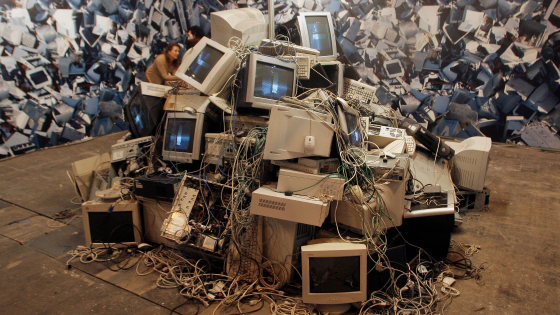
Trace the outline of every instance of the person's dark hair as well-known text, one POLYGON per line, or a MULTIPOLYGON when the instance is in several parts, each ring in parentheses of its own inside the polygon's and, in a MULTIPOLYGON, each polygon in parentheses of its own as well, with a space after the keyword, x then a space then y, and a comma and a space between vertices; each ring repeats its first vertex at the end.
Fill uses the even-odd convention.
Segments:
POLYGON ((189 30, 195 37, 200 39, 201 38, 205 36, 204 32, 202 28, 198 26, 194 26, 189 29, 189 30))
MULTIPOLYGON (((163 52, 164 56, 165 54, 166 61, 169 65, 170 59, 168 53, 169 52, 175 47, 178 47, 180 50, 180 45, 179 47, 178 43, 172 42, 167 46, 163 52)), ((180 63, 179 57, 172 62, 172 64, 176 67, 177 67, 181 64, 180 63)))

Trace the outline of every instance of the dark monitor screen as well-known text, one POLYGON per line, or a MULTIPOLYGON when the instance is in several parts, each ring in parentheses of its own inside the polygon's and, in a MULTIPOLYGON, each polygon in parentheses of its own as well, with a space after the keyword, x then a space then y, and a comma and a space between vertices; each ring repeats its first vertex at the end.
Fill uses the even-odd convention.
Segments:
POLYGON ((348 131, 350 134, 349 136, 350 144, 354 146, 360 146, 362 141, 362 138, 360 130, 359 131, 358 119, 355 114, 347 113, 346 111, 345 115, 348 131))
POLYGON ((328 18, 325 16, 306 16, 306 21, 309 37, 310 47, 316 49, 320 51, 320 56, 326 56, 333 55, 333 49, 330 35, 329 22, 328 18))
POLYGON ((192 63, 184 74, 192 78, 198 82, 202 84, 213 67, 224 55, 224 53, 213 47, 208 45, 206 45, 192 63))
POLYGON ((193 144, 195 140, 194 138, 197 120, 198 119, 192 118, 168 118, 167 126, 165 132, 165 143, 164 150, 168 151, 187 152, 193 152, 193 144))
POLYGON ((403 72, 402 71, 402 69, 398 62, 393 62, 395 63, 387 63, 386 66, 387 70, 390 76, 391 75, 392 75, 403 72))
POLYGON ((133 216, 131 211, 116 211, 112 212, 89 212, 88 217, 91 239, 92 243, 112 243, 135 242, 133 220, 133 216))
POLYGON ((258 61, 256 63, 254 96, 264 98, 276 100, 283 96, 293 96, 293 91, 294 69, 284 67, 263 62, 258 61))
POLYGON ((89 45, 94 45, 97 40, 99 39, 100 35, 97 35, 91 32, 89 29, 85 28, 86 29, 83 29, 81 33, 84 37, 86 41, 87 41, 89 45))
POLYGON ((360 256, 347 256, 345 257, 309 257, 309 275, 310 293, 327 293, 350 292, 356 292, 360 291, 360 256))
POLYGON ((139 106, 133 106, 132 109, 132 114, 135 127, 139 134, 141 134, 144 129, 147 125, 147 119, 142 111, 139 106))
POLYGON ((34 85, 38 85, 48 81, 49 78, 45 72, 46 71, 39 71, 30 75, 31 80, 32 80, 34 85))

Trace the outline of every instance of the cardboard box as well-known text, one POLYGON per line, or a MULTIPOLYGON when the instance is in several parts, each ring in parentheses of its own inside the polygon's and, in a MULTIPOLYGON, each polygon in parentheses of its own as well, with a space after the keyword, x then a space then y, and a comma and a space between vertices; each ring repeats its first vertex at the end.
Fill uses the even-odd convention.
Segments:
POLYGON ((110 157, 109 153, 104 153, 104 154, 88 158, 72 163, 72 168, 73 180, 76 184, 83 201, 87 201, 89 198, 91 186, 90 185, 92 181, 94 171, 101 174, 109 172, 110 162, 110 157))

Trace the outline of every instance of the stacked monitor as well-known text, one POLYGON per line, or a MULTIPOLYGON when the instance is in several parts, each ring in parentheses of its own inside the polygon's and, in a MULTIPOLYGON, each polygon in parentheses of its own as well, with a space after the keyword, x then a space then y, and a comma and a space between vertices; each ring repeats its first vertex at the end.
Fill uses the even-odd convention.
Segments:
POLYGON ((165 102, 165 93, 172 88, 171 87, 143 82, 142 82, 133 93, 128 103, 124 108, 125 120, 129 125, 129 129, 133 136, 136 138, 144 137, 153 135, 163 116, 163 109, 165 102))
POLYGON ((297 67, 296 63, 269 56, 252 53, 249 57, 244 80, 244 103, 252 103, 252 107, 259 108, 270 109, 282 96, 293 96, 296 90, 296 73, 297 67))
POLYGON ((190 163, 194 160, 199 160, 201 151, 201 145, 204 138, 205 130, 204 117, 204 113, 174 112, 168 112, 164 132, 164 138, 162 155, 164 160, 190 163))
POLYGON ((320 54, 317 60, 320 61, 331 61, 337 59, 337 44, 334 29, 333 19, 330 12, 300 12, 298 18, 298 24, 301 36, 301 45, 307 47, 319 50, 320 54))
POLYGON ((236 69, 238 64, 238 59, 233 51, 218 43, 204 36, 193 48, 188 50, 183 57, 182 62, 175 75, 205 95, 213 94, 221 90, 223 86, 236 69))
POLYGON ((212 39, 222 45, 227 47, 230 39, 235 36, 240 39, 244 46, 256 46, 260 45, 261 40, 268 37, 268 24, 265 20, 264 16, 260 10, 255 8, 240 8, 242 9, 226 10, 210 13, 211 21, 212 39))

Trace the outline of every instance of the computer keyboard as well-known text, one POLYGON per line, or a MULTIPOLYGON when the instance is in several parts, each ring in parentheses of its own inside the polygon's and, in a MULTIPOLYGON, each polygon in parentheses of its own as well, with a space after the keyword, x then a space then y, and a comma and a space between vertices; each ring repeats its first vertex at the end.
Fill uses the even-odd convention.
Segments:
POLYGON ((307 55, 302 55, 298 54, 296 57, 297 70, 296 74, 298 79, 303 80, 309 80, 310 76, 310 57, 307 55))
POLYGON ((368 105, 372 103, 375 99, 376 88, 371 86, 351 79, 345 78, 344 83, 344 90, 343 94, 345 98, 357 99, 357 100, 368 105))
POLYGON ((405 135, 404 138, 405 138, 406 148, 406 152, 410 155, 411 155, 415 152, 416 148, 416 143, 415 139, 411 136, 405 135))

